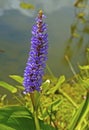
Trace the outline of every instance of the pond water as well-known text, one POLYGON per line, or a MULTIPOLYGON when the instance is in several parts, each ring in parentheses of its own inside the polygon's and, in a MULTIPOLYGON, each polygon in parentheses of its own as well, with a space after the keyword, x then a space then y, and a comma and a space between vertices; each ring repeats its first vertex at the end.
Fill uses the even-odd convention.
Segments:
MULTIPOLYGON (((47 16, 46 21, 47 25, 48 23, 49 44, 49 49, 48 60, 47 62, 54 75, 59 76, 64 74, 67 78, 73 76, 72 72, 67 62, 64 57, 66 56, 64 55, 68 55, 73 66, 75 71, 78 72, 78 63, 83 65, 86 61, 85 51, 88 46, 88 42, 82 43, 76 43, 78 42, 75 38, 75 41, 69 43, 68 40, 70 37, 70 28, 73 23, 74 23, 74 19, 76 22, 75 15, 74 0, 54 0, 43 0, 45 1, 39 0, 36 1, 30 0, 30 3, 34 5, 36 9, 32 10, 26 10, 22 9, 19 5, 19 1, 22 1, 20 0, 2 0, 4 1, 0 1, 0 51, 0 80, 9 81, 8 75, 15 74, 17 74, 23 76, 23 73, 28 56, 28 54, 30 47, 31 29, 33 25, 34 21, 35 18, 39 9, 43 9, 44 13, 47 16)), ((29 2, 29 0, 24 0, 24 2, 29 2)), ((88 36, 86 36, 87 42, 88 40, 88 36)))

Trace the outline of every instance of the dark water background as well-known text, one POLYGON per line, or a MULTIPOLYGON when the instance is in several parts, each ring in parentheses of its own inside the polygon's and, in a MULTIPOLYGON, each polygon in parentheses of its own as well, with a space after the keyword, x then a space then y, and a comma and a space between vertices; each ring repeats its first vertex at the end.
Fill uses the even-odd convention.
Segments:
MULTIPOLYGON (((70 60, 76 72, 78 72, 78 62, 82 65, 87 62, 86 61, 85 50, 89 43, 87 42, 81 44, 77 44, 76 40, 69 44, 68 42, 67 42, 70 36, 70 28, 75 19, 75 9, 73 5, 74 1, 75 0, 54 0, 45 0, 43 3, 41 0, 33 1, 26 0, 26 1, 31 3, 35 6, 35 10, 34 11, 30 10, 25 10, 20 8, 18 3, 17 0, 12 1, 10 4, 11 0, 5 1, 7 0, 5 0, 1 2, 0 3, 0 51, 1 49, 0 56, 0 80, 3 80, 9 82, 10 80, 7 75, 16 74, 23 76, 23 73, 28 56, 28 54, 30 47, 31 29, 33 25, 35 17, 36 17, 38 11, 42 8, 44 12, 47 17, 46 22, 48 24, 49 44, 48 64, 51 69, 55 75, 56 76, 64 75, 69 78, 69 77, 73 76, 72 71, 71 71, 69 66, 64 57, 67 52, 69 56, 70 54, 70 60)), ((86 35, 86 41, 88 38, 87 37, 86 35)))

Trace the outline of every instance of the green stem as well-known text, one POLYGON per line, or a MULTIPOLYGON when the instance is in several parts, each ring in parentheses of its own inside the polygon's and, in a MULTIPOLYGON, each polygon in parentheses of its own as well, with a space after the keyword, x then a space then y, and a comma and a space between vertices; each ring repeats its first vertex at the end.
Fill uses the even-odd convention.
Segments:
POLYGON ((55 79, 55 77, 48 65, 47 63, 46 65, 47 69, 53 79, 55 79))
POLYGON ((39 119, 38 121, 37 113, 38 112, 34 111, 34 118, 36 129, 36 130, 40 130, 39 119))
POLYGON ((38 110, 37 106, 35 105, 37 104, 35 98, 34 93, 31 93, 30 95, 33 107, 33 113, 35 124, 36 130, 41 130, 40 127, 39 120, 37 116, 38 110))
POLYGON ((77 80, 77 74, 74 69, 67 55, 65 55, 65 57, 68 63, 71 70, 73 74, 76 78, 77 80))
POLYGON ((61 87, 59 90, 62 95, 67 98, 67 99, 71 104, 72 102, 72 105, 76 108, 78 108, 78 106, 67 94, 63 91, 62 91, 61 87))

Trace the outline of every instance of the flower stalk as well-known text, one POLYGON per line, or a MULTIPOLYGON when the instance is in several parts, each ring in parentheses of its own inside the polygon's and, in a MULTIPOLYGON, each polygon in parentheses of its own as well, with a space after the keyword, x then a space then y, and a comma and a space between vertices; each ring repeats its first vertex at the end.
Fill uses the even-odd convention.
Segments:
POLYGON ((37 93, 30 93, 31 100, 33 108, 33 115, 35 124, 36 130, 41 130, 40 127, 38 116, 38 108, 36 100, 37 100, 36 97, 37 93), (34 94, 35 94, 35 95, 34 96, 34 94))

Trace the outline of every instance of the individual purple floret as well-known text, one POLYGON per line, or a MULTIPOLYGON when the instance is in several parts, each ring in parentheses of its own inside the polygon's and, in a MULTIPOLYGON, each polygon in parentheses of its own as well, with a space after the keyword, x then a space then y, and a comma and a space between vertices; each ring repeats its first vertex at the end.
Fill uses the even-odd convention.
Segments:
POLYGON ((46 23, 43 22, 43 18, 45 18, 44 14, 43 13, 41 9, 38 14, 38 17, 36 19, 36 23, 33 27, 32 30, 32 35, 33 35, 31 39, 31 48, 29 53, 29 57, 26 65, 27 65, 24 71, 24 79, 23 84, 25 88, 25 93, 31 93, 35 91, 33 90, 36 90, 40 92, 41 90, 40 85, 41 87, 42 81, 42 77, 44 73, 44 69, 46 65, 47 56, 48 50, 48 35, 46 31, 47 31, 47 27, 46 23))

